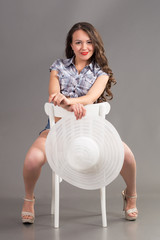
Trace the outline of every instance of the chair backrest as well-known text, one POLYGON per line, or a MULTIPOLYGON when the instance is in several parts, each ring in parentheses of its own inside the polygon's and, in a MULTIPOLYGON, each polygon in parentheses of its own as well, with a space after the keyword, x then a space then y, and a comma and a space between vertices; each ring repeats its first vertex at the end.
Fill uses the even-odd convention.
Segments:
MULTIPOLYGON (((61 107, 57 106, 56 105, 55 107, 53 103, 45 103, 45 106, 44 106, 46 114, 49 116, 50 124, 51 128, 53 126, 55 122, 54 121, 54 117, 62 117, 60 118, 72 116, 75 114, 72 112, 70 112, 61 107)), ((85 106, 86 110, 86 116, 101 116, 105 118, 105 114, 106 116, 110 111, 111 108, 109 103, 108 102, 105 102, 101 103, 87 105, 85 106)))

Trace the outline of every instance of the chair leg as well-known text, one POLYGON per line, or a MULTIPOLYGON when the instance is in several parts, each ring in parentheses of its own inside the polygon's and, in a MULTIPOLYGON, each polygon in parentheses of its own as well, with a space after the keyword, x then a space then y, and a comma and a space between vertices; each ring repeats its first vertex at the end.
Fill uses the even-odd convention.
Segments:
POLYGON ((102 225, 103 227, 107 227, 107 222, 106 207, 106 192, 105 187, 104 187, 100 189, 101 202, 101 206, 102 218, 102 225))
POLYGON ((54 226, 55 228, 59 228, 59 189, 60 181, 59 176, 55 174, 55 209, 54 222, 54 226))
POLYGON ((52 194, 51 199, 51 213, 53 216, 55 209, 55 175, 53 171, 52 172, 52 185, 51 196, 52 194))

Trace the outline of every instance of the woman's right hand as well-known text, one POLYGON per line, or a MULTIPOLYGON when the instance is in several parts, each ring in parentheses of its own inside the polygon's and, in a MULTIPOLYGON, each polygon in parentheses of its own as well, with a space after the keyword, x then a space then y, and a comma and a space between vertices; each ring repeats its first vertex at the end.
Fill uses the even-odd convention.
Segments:
POLYGON ((55 94, 51 94, 49 97, 49 101, 48 99, 49 102, 53 102, 54 105, 56 106, 56 105, 60 106, 64 106, 62 107, 67 106, 70 104, 68 98, 66 98, 63 94, 59 93, 53 93, 55 94))

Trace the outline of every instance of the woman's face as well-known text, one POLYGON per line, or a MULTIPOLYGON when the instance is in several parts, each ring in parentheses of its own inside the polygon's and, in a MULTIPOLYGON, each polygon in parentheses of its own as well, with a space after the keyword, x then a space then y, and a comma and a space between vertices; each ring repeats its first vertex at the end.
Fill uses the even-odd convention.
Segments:
POLYGON ((73 50, 76 57, 76 61, 84 61, 89 62, 89 60, 92 56, 94 52, 94 47, 90 38, 86 32, 82 30, 78 30, 74 32, 72 36, 72 42, 71 46, 73 50))

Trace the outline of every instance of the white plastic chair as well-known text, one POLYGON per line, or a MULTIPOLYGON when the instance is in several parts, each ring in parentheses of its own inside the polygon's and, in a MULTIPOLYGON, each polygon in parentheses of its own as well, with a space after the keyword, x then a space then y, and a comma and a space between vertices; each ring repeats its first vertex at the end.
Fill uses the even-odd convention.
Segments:
MULTIPOLYGON (((54 214, 54 226, 55 228, 59 228, 59 194, 60 188, 59 184, 62 180, 61 178, 52 171, 52 193, 51 210, 51 214, 54 214)), ((74 113, 57 106, 55 106, 51 103, 45 103, 45 111, 46 113, 49 117, 50 124, 50 128, 52 128, 52 127, 55 123, 54 117, 60 117, 62 118, 70 116, 70 117, 74 117, 74 113)), ((110 104, 106 102, 105 102, 97 104, 93 104, 85 106, 86 110, 86 115, 89 116, 100 116, 104 118, 105 118, 106 114, 108 114, 110 110, 110 104)), ((102 220, 102 225, 103 227, 107 227, 107 223, 106 206, 106 191, 105 187, 104 187, 100 189, 101 206, 102 220)))

